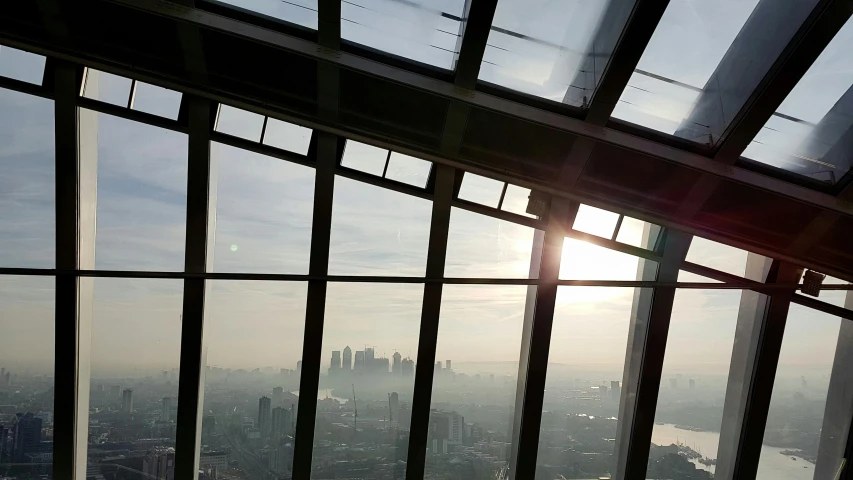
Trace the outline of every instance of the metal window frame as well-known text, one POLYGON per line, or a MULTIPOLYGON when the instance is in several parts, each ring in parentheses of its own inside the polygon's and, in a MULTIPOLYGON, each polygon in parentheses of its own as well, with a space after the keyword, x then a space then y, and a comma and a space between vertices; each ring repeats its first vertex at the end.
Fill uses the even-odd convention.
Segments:
MULTIPOLYGON (((309 282, 294 466, 294 479, 310 479, 327 282, 424 283, 424 293, 418 363, 432 367, 443 284, 528 285, 534 293, 526 334, 517 394, 522 401, 516 419, 513 466, 519 479, 534 476, 541 409, 556 288, 561 285, 644 287, 649 305, 647 330, 641 344, 628 346, 628 356, 641 355, 642 367, 626 369, 620 409, 633 412, 620 428, 618 459, 623 465, 616 478, 640 478, 645 471, 654 412, 675 288, 736 289, 766 293, 779 303, 797 303, 853 321, 853 311, 793 293, 798 286, 790 279, 768 284, 761 280, 739 278, 684 261, 689 235, 668 230, 660 253, 573 231, 567 226, 565 214, 555 214, 543 222, 455 199, 458 175, 453 167, 440 163, 432 170, 429 189, 406 188, 339 168, 342 138, 330 133, 315 131, 308 158, 263 145, 254 145, 214 132, 214 102, 184 93, 184 120, 174 121, 80 97, 83 66, 49 59, 45 77, 53 79, 51 88, 1 80, 0 86, 55 100, 56 170, 56 269, 0 268, 0 274, 54 276, 56 280, 56 324, 54 478, 82 480, 85 474, 88 403, 88 337, 91 325, 84 312, 92 304, 85 282, 97 277, 174 278, 184 279, 184 323, 182 327, 176 475, 188 479, 197 472, 199 419, 204 384, 203 367, 204 286, 208 279, 241 279, 309 282), (94 269, 93 231, 80 212, 95 205, 86 196, 86 155, 98 148, 80 127, 98 128, 82 110, 117 116, 186 133, 189 141, 186 255, 184 272, 103 271, 94 269), (210 271, 210 217, 216 209, 210 190, 216 172, 210 163, 210 140, 224 143, 317 168, 309 275, 225 274, 210 271), (426 277, 328 276, 328 251, 335 177, 339 175, 428 199, 434 203, 426 277), (450 210, 455 207, 537 228, 545 248, 537 279, 491 279, 445 278, 443 274, 450 210), (567 236, 661 263, 656 277, 634 281, 577 281, 557 279, 560 258, 555 246, 567 236), (727 282, 723 284, 677 283, 679 268, 727 282), (637 397, 629 402, 625 397, 632 388, 637 397)), ((421 368, 416 375, 407 480, 419 480, 423 475, 432 381, 432 368, 421 368)), ((768 385, 754 380, 748 385, 761 401, 750 403, 754 422, 739 424, 743 446, 735 461, 736 472, 754 474, 763 426, 759 406, 769 404, 768 385)), ((777 328, 756 358, 761 360, 763 375, 774 370, 781 334, 777 328)), ((446 147, 452 149, 461 124, 449 116, 445 129, 446 147)), ((783 307, 777 308, 771 317, 784 325, 783 307)), ((325 81, 328 88, 334 86, 335 71, 330 71, 325 81)), ((554 198, 552 212, 570 202, 554 198)), ((335 115, 335 105, 327 103, 326 114, 335 115)))

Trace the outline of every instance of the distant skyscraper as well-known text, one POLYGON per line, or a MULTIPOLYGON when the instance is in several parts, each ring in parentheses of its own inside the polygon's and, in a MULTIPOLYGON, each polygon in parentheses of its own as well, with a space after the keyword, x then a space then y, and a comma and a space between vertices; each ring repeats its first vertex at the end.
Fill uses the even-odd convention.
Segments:
POLYGON ((352 351, 350 347, 346 346, 343 351, 343 363, 342 367, 344 371, 352 371, 352 351))
POLYGON ((447 371, 451 371, 452 369, 451 365, 451 360, 446 360, 445 364, 445 368, 447 371))
POLYGON ((618 381, 611 381, 611 397, 617 401, 619 401, 621 397, 621 391, 620 382, 618 381))
POLYGON ((121 412, 128 414, 132 413, 133 409, 133 389, 126 389, 122 391, 122 395, 121 412))
POLYGON ((302 362, 300 359, 297 363, 296 370, 297 368, 297 373, 301 373, 302 367, 302 362))
POLYGON ((330 363, 329 374, 332 375, 336 375, 340 371, 341 367, 341 351, 332 351, 331 364, 330 363))
POLYGON ((289 428, 291 423, 290 416, 290 410, 283 407, 277 407, 272 409, 271 418, 270 437, 275 445, 282 437, 290 434, 289 428))
POLYGON ((397 392, 392 392, 389 397, 390 421, 398 422, 400 421, 399 414, 399 396, 397 392))
POLYGON ((365 369, 368 370, 373 371, 375 367, 375 353, 373 348, 365 348, 364 353, 364 359, 363 361, 365 369))
POLYGON ((393 358, 392 369, 392 374, 396 376, 402 376, 402 357, 399 352, 395 352, 392 357, 393 358))
POLYGON ((171 405, 171 397, 163 397, 162 402, 161 409, 162 407, 161 416, 161 421, 166 422, 170 422, 171 410, 172 406, 171 405))
POLYGON ((365 366, 365 361, 364 363, 365 356, 364 351, 356 351, 355 354, 355 361, 353 366, 353 370, 363 370, 365 366))
POLYGON ((676 378, 670 378, 670 387, 673 389, 677 389, 678 387, 678 379, 676 378))
POLYGON ((688 380, 689 384, 689 389, 691 390, 695 390, 696 384, 695 379, 692 379, 692 378, 688 380))
POLYGON ((402 376, 405 378, 410 378, 414 376, 415 365, 413 360, 409 358, 402 359, 402 376))
POLYGON ((6 372, 4 380, 4 385, 9 386, 13 385, 12 384, 12 376, 11 372, 6 372))
POLYGON ((6 370, 4 366, 3 368, 0 368, 0 380, 5 379, 6 370))
POLYGON ((16 422, 13 428, 12 453, 12 460, 16 463, 23 463, 25 460, 25 454, 37 449, 41 442, 42 424, 42 419, 34 416, 31 412, 17 414, 16 422))
POLYGON ((263 396, 259 399, 258 420, 258 428, 260 432, 261 438, 265 438, 269 437, 271 424, 271 402, 269 397, 263 396))
POLYGON ((273 389, 272 404, 274 407, 282 405, 283 399, 283 387, 274 387, 273 389))
POLYGON ((441 374, 443 369, 441 361, 436 361, 434 369, 436 374, 441 374))

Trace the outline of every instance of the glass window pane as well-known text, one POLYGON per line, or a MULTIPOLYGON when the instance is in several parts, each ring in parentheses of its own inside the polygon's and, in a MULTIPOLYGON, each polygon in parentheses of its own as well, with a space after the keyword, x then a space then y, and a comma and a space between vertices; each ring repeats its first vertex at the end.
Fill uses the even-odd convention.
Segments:
POLYGON ((0 46, 0 76, 6 77, 30 83, 41 85, 43 81, 45 61, 45 57, 21 50, 1 45, 0 46))
POLYGON ((526 211, 531 193, 531 190, 511 184, 507 184, 507 187, 501 207, 501 209, 508 212, 533 218, 537 218, 535 215, 527 213, 526 211))
POLYGON ((315 169, 225 145, 213 143, 211 155, 218 164, 216 187, 216 223, 214 255, 214 271, 221 272, 266 273, 307 273, 310 255, 315 169))
POLYGON ((455 479, 460 478, 483 479, 499 478, 509 459, 512 439, 513 417, 525 306, 529 290, 535 294, 535 287, 479 285, 445 285, 442 290, 441 315, 436 351, 435 373, 432 394, 425 474, 426 479, 455 479))
POLYGON ((394 152, 392 152, 390 156, 385 178, 386 178, 422 188, 426 186, 432 165, 432 163, 424 160, 394 152))
POLYGON ((127 107, 132 83, 131 79, 88 68, 83 94, 84 97, 123 107, 127 107))
POLYGON ((133 109, 171 119, 177 119, 179 112, 182 96, 180 92, 141 82, 137 82, 136 88, 134 96, 133 109))
POLYGON ((207 281, 205 339, 206 363, 204 377, 205 384, 200 469, 209 472, 215 466, 219 475, 227 472, 220 463, 224 454, 227 461, 236 461, 242 471, 261 479, 269 469, 282 476, 288 476, 292 470, 293 442, 301 371, 297 366, 302 357, 307 283, 301 282, 214 281, 207 281))
MULTIPOLYGON (((759 0, 719 0, 711 2, 700 0, 680 0, 670 2, 622 96, 613 113, 613 117, 673 135, 692 111, 695 102, 757 4, 759 0)), ((708 138, 691 138, 701 143, 708 143, 708 138)))
MULTIPOLYGON (((576 0, 556 2, 541 0, 532 1, 520 0, 499 0, 480 70, 479 79, 534 96, 579 106, 584 103, 584 97, 591 98, 593 92, 587 92, 577 86, 577 78, 581 75, 590 55, 602 56, 601 52, 592 52, 593 41, 601 26, 605 12, 610 2, 576 0)), ((603 64, 607 64, 607 59, 595 58, 603 64)))
POLYGON ((654 262, 637 257, 571 238, 564 238, 562 257, 559 278, 563 280, 638 280, 638 270, 641 261, 654 264, 654 262))
POLYGON ((2 276, 0 278, 0 406, 0 448, 0 465, 0 474, 10 479, 48 478, 52 471, 52 446, 54 391, 55 305, 54 277, 2 276), (22 440, 20 447, 12 448, 15 437, 22 440))
POLYGON ((187 135, 103 114, 97 114, 98 151, 96 259, 96 268, 118 270, 149 270, 182 271, 184 267, 185 230, 186 226, 187 148, 187 135))
POLYGON ((677 282, 694 283, 723 283, 723 282, 702 276, 689 272, 683 270, 679 270, 677 282))
POLYGON ((749 252, 733 247, 702 238, 694 236, 692 240, 686 257, 686 261, 714 269, 723 272, 742 277, 746 274, 745 273, 747 258, 749 252))
POLYGON ((370 478, 404 478, 414 384, 414 361, 417 357, 418 340, 422 303, 423 285, 407 284, 367 284, 329 283, 327 293, 320 384, 315 431, 315 440, 312 464, 312 478, 364 478, 365 472, 371 472, 370 478), (351 357, 351 369, 346 368, 351 357))
POLYGON ((168 279, 85 278, 81 280, 81 291, 94 292, 93 316, 91 338, 91 377, 88 458, 87 471, 92 475, 112 478, 118 474, 128 474, 135 478, 174 477, 176 415, 178 399, 183 281, 168 279), (122 446, 127 450, 123 458, 117 458, 116 451, 122 446))
POLYGON ((624 216, 617 235, 616 241, 621 243, 651 250, 653 250, 656 244, 661 231, 662 230, 660 226, 630 217, 624 216))
POLYGON ((618 421, 621 386, 635 289, 608 287, 572 287, 558 286, 550 349, 537 460, 536 478, 546 480, 557 478, 610 478, 618 421))
POLYGON ((220 0, 226 3, 292 23, 316 30, 318 21, 318 9, 317 0, 290 0, 286 1, 274 0, 220 0))
POLYGON ((55 264, 55 232, 54 103, 49 100, 0 88, 0 167, 3 173, 0 177, 0 267, 54 268, 55 264))
MULTIPOLYGON (((451 211, 445 269, 445 277, 470 278, 529 278, 535 229, 453 207, 451 211)), ((536 270, 534 277, 539 274, 536 270)))
POLYGON ((746 149, 743 156, 764 163, 831 183, 835 183, 851 169, 851 132, 853 128, 853 58, 850 54, 850 46, 853 42, 853 21, 848 21, 827 46, 746 149))
POLYGON ((329 273, 341 275, 371 275, 424 276, 428 249, 432 205, 430 201, 366 184, 338 176, 335 187, 330 245, 329 273))
POLYGON ((675 295, 665 354, 646 478, 660 478, 675 479, 702 478, 700 469, 713 474, 722 423, 727 384, 741 295, 740 290, 688 290, 678 289, 675 295))
POLYGON ((235 108, 221 103, 216 124, 216 131, 256 142, 260 141, 263 125, 264 117, 258 114, 235 108))
POLYGON ((350 140, 347 140, 341 164, 343 166, 378 176, 382 176, 388 156, 388 150, 350 140))
POLYGON ((449 70, 453 68, 464 5, 464 0, 442 0, 403 2, 388 0, 363 0, 359 3, 343 2, 341 6, 341 34, 343 39, 408 59, 449 70))
POLYGON ((818 447, 820 440, 829 386, 842 319, 798 305, 792 304, 789 311, 783 339, 759 461, 757 480, 768 480, 782 478, 813 478, 818 447))
POLYGON ((611 239, 618 221, 619 214, 583 204, 580 204, 572 229, 587 233, 609 239, 611 239))
POLYGON ((311 129, 296 125, 273 118, 268 117, 266 128, 264 135, 264 144, 293 152, 302 155, 307 155, 310 143, 312 133, 311 129))
POLYGON ((463 177, 462 183, 458 194, 458 198, 476 203, 493 208, 497 208, 504 183, 500 181, 466 172, 463 177))
MULTIPOLYGON (((832 290, 822 289, 818 296, 819 300, 836 306, 844 308, 846 303, 847 294, 848 290, 832 290)), ((826 276, 823 282, 823 286, 830 285, 846 285, 851 283, 831 276, 826 276)))

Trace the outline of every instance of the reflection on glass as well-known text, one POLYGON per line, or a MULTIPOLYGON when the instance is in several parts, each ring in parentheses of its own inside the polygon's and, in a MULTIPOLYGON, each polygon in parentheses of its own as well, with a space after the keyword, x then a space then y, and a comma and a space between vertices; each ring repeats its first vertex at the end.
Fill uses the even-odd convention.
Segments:
POLYGON ((749 252, 733 247, 699 237, 693 237, 686 257, 686 261, 714 269, 723 272, 742 277, 746 274, 745 273, 747 258, 749 252))
POLYGON ((134 96, 133 109, 171 119, 177 119, 181 102, 181 93, 153 85, 142 82, 137 82, 134 96))
POLYGON ((463 177, 462 184, 458 193, 458 197, 463 200, 469 201, 493 208, 497 208, 499 203, 502 190, 503 190, 504 182, 466 172, 463 177))
POLYGON ((537 479, 570 478, 609 478, 613 461, 614 443, 616 436, 621 388, 633 300, 636 291, 632 288, 598 287, 572 287, 558 286, 545 390, 536 473, 537 479))
POLYGON ((260 142, 264 121, 264 117, 258 114, 235 108, 227 105, 221 104, 220 106, 215 131, 242 138, 256 142, 260 142))
POLYGON ((374 175, 382 177, 388 155, 388 150, 350 140, 347 140, 341 163, 342 166, 350 168, 374 175))
POLYGON ((320 379, 311 477, 315 479, 346 478, 394 479, 405 478, 405 473, 414 383, 415 363, 424 286, 411 284, 367 284, 329 283, 327 292, 320 379))
POLYGON ((255 12, 316 30, 318 21, 318 9, 317 0, 290 0, 286 1, 274 0, 220 0, 226 3, 233 5, 255 12))
POLYGON ((592 95, 592 89, 584 89, 586 83, 578 78, 584 75, 593 75, 607 64, 610 53, 596 52, 595 38, 600 29, 622 26, 602 25, 604 14, 612 2, 574 0, 555 2, 543 0, 499 0, 480 71, 479 79, 534 96, 578 106, 585 104, 592 95))
POLYGON ((714 471, 731 360, 741 294, 738 290, 680 290, 676 291, 667 341, 646 478, 677 479, 710 478, 714 471))
POLYGON ((343 39, 408 59, 449 70, 453 68, 464 5, 464 0, 442 0, 402 2, 391 0, 360 0, 343 2, 341 6, 341 35, 343 39))
POLYGON ((298 282, 214 281, 207 281, 204 336, 206 356, 200 468, 210 474, 215 467, 217 475, 258 478, 264 478, 269 470, 283 477, 291 474, 298 399, 304 328, 307 284, 298 282), (229 466, 227 460, 237 460, 238 468, 229 466))
POLYGON ((530 189, 521 187, 508 183, 501 206, 501 210, 533 218, 537 217, 534 215, 526 212, 531 193, 530 189))
POLYGON ((723 282, 702 276, 689 272, 683 270, 679 270, 677 282, 694 283, 723 283, 723 282))
POLYGON ((437 343, 425 472, 424 479, 470 478, 475 479, 493 479, 506 472, 512 439, 513 418, 525 306, 528 290, 526 286, 444 285, 442 292, 441 314, 437 343))
POLYGON ((151 279, 81 278, 81 291, 94 291, 94 297, 91 339, 91 386, 89 398, 88 465, 89 475, 113 478, 174 478, 176 419, 178 399, 183 284, 181 280, 151 279))
POLYGON ((386 178, 422 188, 426 186, 432 165, 430 162, 395 152, 392 152, 389 158, 387 169, 385 176, 386 178))
POLYGON ((0 76, 6 77, 30 83, 41 85, 43 80, 45 61, 45 57, 24 51, 2 45, 0 45, 0 76))
POLYGON ((841 401, 835 398, 827 399, 828 388, 842 320, 827 314, 792 304, 789 311, 783 339, 759 461, 757 480, 768 480, 781 478, 812 479, 815 475, 815 465, 827 401, 841 401))
POLYGON ((624 216, 619 228, 617 236, 615 240, 618 242, 637 247, 653 250, 661 233, 661 227, 657 225, 642 221, 628 216, 624 216))
POLYGON ((850 54, 850 46, 853 42, 853 21, 848 21, 827 46, 750 144, 742 155, 751 159, 831 183, 836 183, 851 167, 851 151, 853 139, 853 58, 850 54))
POLYGON ((618 220, 619 214, 587 205, 581 204, 579 208, 572 227, 575 230, 609 239, 613 236, 618 220))
POLYGON ((307 273, 309 264, 314 184, 314 169, 275 158, 265 156, 214 142, 211 154, 218 164, 216 191, 216 225, 214 255, 214 270, 218 272, 269 273, 307 273))
POLYGON ((55 294, 53 277, 20 277, 1 275, 0 280, 0 405, 4 405, 0 413, 0 448, 0 466, 0 474, 3 478, 16 479, 46 478, 52 472, 54 384, 54 346, 55 320, 54 304, 55 294), (16 439, 20 439, 22 443, 11 443, 16 439))
POLYGON ((335 180, 335 186, 330 243, 329 273, 341 275, 369 275, 424 276, 429 238, 432 205, 430 201, 366 184, 338 176, 335 180))
POLYGON ((263 143, 267 145, 279 148, 303 155, 307 155, 313 130, 273 118, 268 117, 264 136, 263 143))
POLYGON ((184 267, 187 171, 187 139, 185 134, 159 128, 103 114, 97 114, 98 142, 96 268, 118 270, 155 270, 182 271, 184 267))
POLYGON ((638 279, 638 270, 641 261, 645 262, 649 268, 656 265, 654 262, 596 245, 570 238, 564 238, 562 257, 559 276, 560 280, 622 280, 629 281, 638 279))
POLYGON ((530 273, 531 253, 533 249, 534 229, 494 218, 470 212, 454 207, 451 211, 446 258, 445 277, 470 278, 528 278, 530 273))
MULTIPOLYGON (((673 134, 689 116, 697 99, 755 7, 759 0, 719 0, 711 2, 700 0, 679 0, 670 2, 613 113, 613 117, 669 134, 673 134)), ((709 143, 706 136, 689 139, 701 143, 709 143)), ((707 130, 707 126, 689 125, 700 132, 707 130)))
POLYGON ((131 90, 132 80, 127 78, 89 68, 88 67, 83 92, 84 97, 123 107, 127 107, 129 103, 131 90))
POLYGON ((0 89, 0 190, 0 267, 54 268, 55 264, 55 239, 54 106, 52 101, 4 89, 0 89))

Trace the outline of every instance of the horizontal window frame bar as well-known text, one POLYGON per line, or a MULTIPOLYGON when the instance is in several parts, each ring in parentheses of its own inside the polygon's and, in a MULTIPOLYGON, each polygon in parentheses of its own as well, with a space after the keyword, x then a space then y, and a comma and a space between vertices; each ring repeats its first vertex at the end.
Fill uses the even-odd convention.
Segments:
POLYGON ((83 108, 100 113, 109 115, 140 123, 181 133, 188 134, 189 130, 188 126, 176 120, 171 119, 121 106, 93 99, 81 95, 77 100, 78 108, 83 108))

